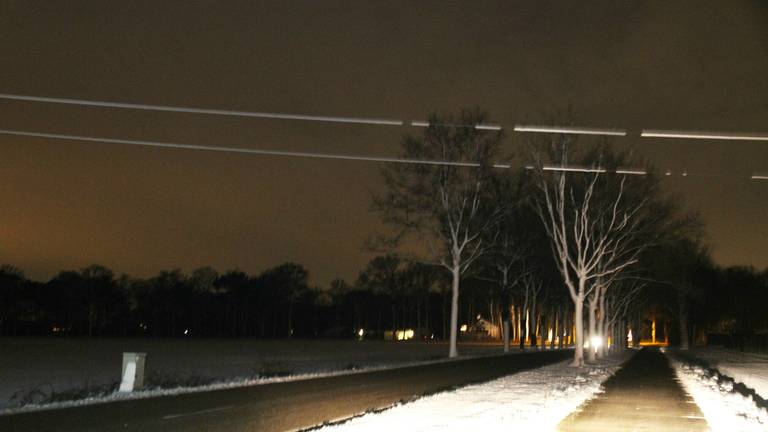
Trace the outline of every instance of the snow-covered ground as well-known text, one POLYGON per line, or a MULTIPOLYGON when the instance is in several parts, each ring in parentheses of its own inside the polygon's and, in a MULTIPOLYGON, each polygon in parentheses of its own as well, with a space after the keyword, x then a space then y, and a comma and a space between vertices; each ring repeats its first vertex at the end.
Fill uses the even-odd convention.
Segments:
POLYGON ((732 381, 719 379, 700 366, 686 364, 672 357, 670 360, 677 373, 678 379, 683 385, 685 389, 692 397, 703 413, 712 432, 763 432, 768 431, 768 411, 757 406, 752 398, 734 391, 732 381))
POLYGON ((611 375, 632 355, 631 351, 618 356, 602 359, 596 364, 580 369, 569 366, 570 360, 504 377, 482 384, 472 385, 422 398, 375 413, 369 413, 340 424, 326 426, 318 429, 325 432, 378 431, 413 431, 520 430, 542 432, 555 430, 558 423, 601 390, 601 383, 611 375))
MULTIPOLYGON (((0 413, 23 406, 32 408, 42 403, 69 401, 62 405, 90 403, 128 397, 145 397, 162 394, 256 384, 281 380, 302 378, 445 359, 448 345, 437 343, 362 341, 294 340, 156 339, 102 339, 0 338, 0 413), (146 375, 150 390, 128 396, 115 393, 121 374, 122 351, 147 352, 146 375)), ((501 353, 500 345, 478 344, 462 344, 459 349, 464 357, 501 353)))
POLYGON ((692 355, 706 361, 713 368, 718 369, 720 373, 732 378, 750 388, 763 398, 768 400, 768 354, 758 354, 741 352, 718 347, 702 347, 689 351, 692 355))

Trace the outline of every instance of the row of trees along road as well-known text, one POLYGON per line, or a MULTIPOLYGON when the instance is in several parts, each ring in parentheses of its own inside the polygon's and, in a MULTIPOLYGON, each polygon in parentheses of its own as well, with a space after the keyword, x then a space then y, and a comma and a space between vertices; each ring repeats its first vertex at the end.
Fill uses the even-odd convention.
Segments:
MULTIPOLYGON (((684 239, 677 210, 660 192, 658 178, 652 174, 631 176, 616 174, 614 170, 641 162, 613 152, 607 142, 587 144, 585 149, 580 148, 574 135, 553 134, 528 143, 527 151, 519 155, 524 161, 536 160, 536 167, 580 165, 605 168, 601 173, 511 169, 496 164, 503 161, 501 153, 502 131, 474 126, 488 124, 488 116, 478 109, 462 111, 459 115, 431 116, 429 125, 421 136, 405 136, 401 158, 428 162, 419 164, 389 164, 383 170, 385 191, 374 197, 374 207, 396 232, 383 245, 389 248, 402 247, 410 237, 430 252, 409 258, 443 267, 451 276, 450 358, 457 355, 457 336, 460 287, 463 279, 478 278, 494 281, 498 288, 495 297, 501 305, 505 342, 509 339, 510 317, 517 308, 509 306, 513 298, 518 304, 517 325, 532 329, 542 328, 536 320, 547 319, 564 330, 575 324, 575 365, 583 365, 585 334, 596 342, 612 334, 614 341, 623 341, 624 320, 633 312, 633 305, 642 285, 640 259, 643 252, 658 245, 661 239, 676 235, 684 239), (536 301, 547 296, 548 315, 536 310, 536 301), (570 298, 573 318, 569 321, 570 307, 563 302, 563 291, 570 298), (587 308, 588 333, 584 328, 585 303, 587 308)), ((604 353, 603 346, 587 350, 588 360, 604 353)))
POLYGON ((51 334, 109 336, 113 335, 267 337, 350 337, 361 330, 380 339, 385 330, 416 328, 449 340, 449 356, 457 356, 458 325, 472 322, 478 314, 501 326, 505 352, 515 339, 521 346, 573 343, 575 366, 605 353, 605 345, 593 341, 612 339, 615 347, 622 347, 627 327, 637 330, 644 313, 652 310, 675 318, 680 347, 687 348, 691 335, 705 328, 717 330, 726 343, 742 347, 760 343, 755 329, 768 329, 767 273, 745 268, 717 269, 708 256, 698 218, 683 214, 661 191, 657 175, 617 175, 616 168, 646 166, 646 162, 613 151, 609 142, 578 142, 574 135, 534 135, 510 156, 502 154, 503 132, 474 125, 488 124, 488 116, 476 108, 451 116, 432 116, 422 135, 403 138, 402 158, 426 162, 385 164, 383 192, 374 197, 374 207, 394 232, 377 244, 389 253, 373 258, 352 285, 336 279, 327 290, 308 286, 308 272, 300 264, 286 263, 253 276, 237 270, 220 274, 206 266, 186 275, 175 269, 144 280, 119 275, 100 265, 61 273, 45 283, 28 280, 16 267, 0 267, 0 335, 51 334), (600 173, 543 170, 559 166, 601 167, 600 173), (538 169, 509 168, 531 164, 538 169))

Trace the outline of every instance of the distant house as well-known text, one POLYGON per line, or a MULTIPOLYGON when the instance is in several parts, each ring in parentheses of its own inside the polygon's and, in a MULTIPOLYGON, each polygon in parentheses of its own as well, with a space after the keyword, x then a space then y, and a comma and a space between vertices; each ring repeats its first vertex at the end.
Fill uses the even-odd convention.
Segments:
POLYGON ((384 340, 395 340, 399 341, 416 340, 422 340, 433 339, 434 337, 431 331, 426 328, 408 328, 404 329, 397 329, 396 331, 386 330, 383 333, 384 340))
POLYGON ((491 339, 501 339, 501 330, 499 325, 494 324, 478 315, 477 319, 472 325, 461 325, 461 338, 466 339, 482 340, 491 339))

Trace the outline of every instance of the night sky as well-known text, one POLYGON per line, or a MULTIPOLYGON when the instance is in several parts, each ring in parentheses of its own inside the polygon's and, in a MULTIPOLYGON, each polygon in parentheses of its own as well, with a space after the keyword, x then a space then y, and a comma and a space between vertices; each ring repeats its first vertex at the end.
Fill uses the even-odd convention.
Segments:
MULTIPOLYGON (((508 127, 516 123, 546 124, 557 113, 572 109, 579 126, 627 128, 631 136, 616 140, 616 149, 630 149, 650 159, 658 169, 707 175, 665 178, 665 186, 689 208, 700 211, 707 226, 707 241, 718 264, 768 266, 768 181, 748 180, 752 172, 768 171, 768 142, 654 140, 637 138, 640 128, 768 132, 768 2, 727 1, 651 2, 625 1, 531 1, 523 2, 363 1, 186 2, 144 1, 106 2, 96 0, 59 2, 0 1, 0 93, 269 112, 422 120, 432 111, 448 112, 476 104, 490 111, 494 121, 508 127)), ((211 265, 222 271, 237 267, 252 274, 289 260, 304 263, 320 286, 339 276, 351 281, 372 255, 363 251, 363 241, 382 225, 370 209, 370 192, 381 189, 380 164, 365 162, 317 160, 147 148, 0 136, 0 262, 20 266, 31 278, 46 279, 58 271, 98 263, 135 276, 149 276, 162 269, 211 265)), ((416 128, 249 119, 0 101, 0 129, 270 149, 396 156, 402 134, 421 132, 416 128)), ((513 152, 524 141, 524 135, 509 133, 504 152, 513 152)))

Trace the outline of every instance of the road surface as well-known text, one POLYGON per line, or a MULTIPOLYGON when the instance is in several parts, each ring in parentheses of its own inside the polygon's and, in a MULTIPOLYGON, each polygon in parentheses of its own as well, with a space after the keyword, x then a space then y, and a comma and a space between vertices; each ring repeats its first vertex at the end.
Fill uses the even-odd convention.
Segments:
POLYGON ((642 431, 707 431, 708 427, 703 415, 693 400, 683 389, 677 380, 674 372, 664 354, 653 348, 644 348, 603 384, 604 392, 561 422, 558 429, 563 432, 642 431))
POLYGON ((276 432, 306 428, 326 422, 343 419, 370 410, 386 408, 396 402, 472 383, 487 381, 498 377, 560 361, 573 355, 570 349, 478 358, 330 377, 144 399, 114 402, 78 407, 0 416, 0 431, 247 431, 276 432))

